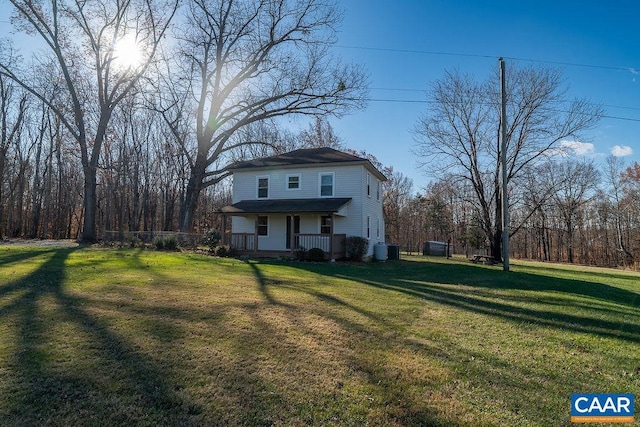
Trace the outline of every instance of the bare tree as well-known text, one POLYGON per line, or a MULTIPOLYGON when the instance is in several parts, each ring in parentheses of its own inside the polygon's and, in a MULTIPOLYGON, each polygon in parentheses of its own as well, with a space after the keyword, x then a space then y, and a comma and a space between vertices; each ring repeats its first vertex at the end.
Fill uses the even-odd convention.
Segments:
POLYGON ((633 262, 633 255, 629 249, 629 239, 625 238, 626 234, 628 238, 628 227, 625 227, 625 207, 629 207, 624 202, 624 187, 626 175, 624 171, 631 171, 624 168, 624 160, 620 157, 609 156, 606 161, 605 168, 605 183, 610 190, 605 193, 611 203, 613 212, 613 220, 615 225, 616 241, 618 249, 624 256, 624 263, 633 262))
POLYGON ((440 181, 435 183, 430 183, 427 187, 424 195, 425 211, 425 228, 430 239, 441 241, 448 241, 451 239, 455 226, 453 222, 453 214, 452 210, 454 205, 452 201, 453 197, 451 186, 448 181, 440 181))
POLYGON ((229 142, 236 147, 228 152, 228 155, 218 159, 215 165, 211 165, 215 169, 224 168, 224 162, 234 162, 243 160, 270 156, 294 150, 299 148, 298 136, 294 132, 279 125, 274 121, 268 120, 266 121, 254 122, 237 130, 229 142))
POLYGON ((328 120, 321 117, 316 117, 314 121, 309 125, 308 129, 302 131, 300 135, 301 146, 305 148, 310 148, 329 147, 339 150, 344 148, 341 138, 336 134, 328 120))
POLYGON ((187 3, 185 14, 190 25, 182 26, 176 36, 178 52, 169 70, 179 75, 168 76, 160 92, 164 98, 158 106, 177 141, 189 157, 190 176, 181 210, 181 231, 188 231, 192 228, 199 195, 202 189, 214 184, 228 176, 229 153, 240 146, 262 142, 237 140, 233 137, 239 130, 254 123, 292 114, 324 115, 329 114, 340 115, 352 108, 362 108, 365 95, 366 77, 359 67, 343 64, 330 54, 329 47, 335 42, 335 27, 340 19, 337 7, 331 0, 223 0, 215 2, 192 0, 187 3))
MULTIPOLYGON (((428 96, 431 107, 419 121, 415 129, 416 139, 416 153, 434 175, 450 173, 469 182, 474 190, 475 198, 473 202, 477 211, 480 226, 490 242, 491 253, 496 259, 501 260, 501 223, 499 164, 500 154, 498 139, 500 125, 499 112, 498 77, 479 83, 470 76, 455 71, 447 72, 444 78, 433 83, 428 96)), ((580 132, 595 125, 602 115, 602 107, 580 100, 565 103, 566 91, 562 88, 560 73, 554 70, 529 67, 525 68, 510 68, 507 74, 507 175, 510 183, 530 166, 544 160, 546 156, 553 152, 564 138, 578 137, 580 132)))
POLYGON ((622 179, 624 199, 621 201, 625 215, 625 221, 627 224, 626 228, 629 230, 627 239, 629 250, 633 255, 634 262, 637 263, 640 256, 640 177, 640 164, 634 161, 634 164, 626 168, 621 175, 622 179), (631 235, 633 229, 635 236, 631 235))
POLYGON ((387 231, 388 237, 391 241, 399 244, 401 239, 402 213, 404 209, 408 204, 410 200, 413 187, 413 183, 411 179, 405 176, 400 172, 395 170, 391 167, 384 169, 384 173, 388 180, 382 183, 382 196, 383 210, 385 221, 385 227, 387 231))
POLYGON ((98 0, 89 2, 57 0, 42 1, 28 0, 10 0, 14 10, 14 17, 20 29, 29 34, 36 35, 51 54, 56 67, 56 73, 51 78, 61 80, 61 89, 57 101, 52 101, 42 89, 19 70, 14 62, 0 61, 0 74, 12 79, 51 108, 75 140, 79 149, 84 177, 84 220, 82 240, 96 241, 97 179, 98 163, 104 141, 108 136, 109 123, 116 106, 135 90, 136 86, 149 67, 160 42, 177 9, 177 2, 170 3, 147 0, 98 0))
POLYGON ((575 231, 579 223, 582 208, 593 199, 596 193, 596 190, 599 179, 599 173, 593 162, 587 161, 566 161, 554 163, 553 172, 552 176, 558 181, 562 183, 553 198, 555 204, 565 228, 567 239, 567 258, 570 263, 574 263, 574 243, 575 231))
POLYGON ((0 74, 0 237, 2 237, 5 229, 4 224, 5 198, 3 194, 3 186, 8 153, 11 147, 17 143, 23 130, 28 98, 26 93, 22 91, 9 79, 0 74))

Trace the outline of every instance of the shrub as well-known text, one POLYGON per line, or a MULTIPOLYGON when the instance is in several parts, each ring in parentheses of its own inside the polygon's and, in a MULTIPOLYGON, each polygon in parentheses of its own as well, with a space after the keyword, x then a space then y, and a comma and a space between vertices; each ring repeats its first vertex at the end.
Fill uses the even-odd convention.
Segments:
POLYGON ((228 257, 230 252, 228 248, 225 246, 221 246, 217 248, 216 252, 215 252, 218 257, 228 257))
POLYGON ((311 248, 308 252, 307 256, 309 260, 315 262, 324 261, 325 254, 323 250, 319 248, 311 248))
POLYGON ((216 230, 209 229, 201 239, 201 243, 209 248, 210 252, 215 252, 218 245, 222 237, 220 232, 216 230))
POLYGON ((132 235, 128 235, 130 236, 127 236, 127 239, 131 248, 141 247, 141 243, 143 246, 144 242, 141 239, 136 236, 132 235))
POLYGON ((158 237, 154 239, 154 244, 157 250, 164 250, 164 240, 162 237, 158 237))
POLYGON ((295 251, 295 258, 300 261, 303 261, 307 259, 308 253, 304 247, 298 247, 295 251))
POLYGON ((154 244, 157 250, 175 250, 179 247, 177 238, 172 236, 162 238, 164 237, 158 237, 154 239, 154 244))
POLYGON ((351 258, 352 260, 361 261, 366 253, 368 248, 369 243, 367 238, 356 236, 349 236, 346 240, 346 249, 347 257, 351 258))
POLYGON ((171 237, 166 237, 164 240, 164 246, 165 250, 173 251, 178 249, 179 244, 177 238, 173 236, 169 236, 171 237))

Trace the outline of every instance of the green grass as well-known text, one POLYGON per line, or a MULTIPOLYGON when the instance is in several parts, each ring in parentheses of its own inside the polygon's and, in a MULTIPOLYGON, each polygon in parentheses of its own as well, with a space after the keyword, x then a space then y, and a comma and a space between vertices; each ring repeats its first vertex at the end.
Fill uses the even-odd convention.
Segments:
POLYGON ((366 265, 260 262, 212 258, 194 254, 128 249, 0 247, 0 419, 3 425, 391 425, 569 425, 570 395, 577 392, 635 392, 640 389, 640 275, 623 271, 519 262, 513 262, 509 274, 496 267, 473 265, 466 261, 407 256, 400 261, 366 265))

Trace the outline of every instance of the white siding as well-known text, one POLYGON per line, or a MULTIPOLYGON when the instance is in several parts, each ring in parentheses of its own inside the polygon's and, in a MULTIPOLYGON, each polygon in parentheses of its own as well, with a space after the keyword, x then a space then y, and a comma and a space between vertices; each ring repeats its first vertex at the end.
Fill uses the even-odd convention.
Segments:
POLYGON ((251 217, 247 217, 233 216, 232 219, 232 233, 254 233, 255 227, 255 216, 251 217))
POLYGON ((362 201, 362 236, 366 237, 367 229, 367 217, 370 217, 370 234, 368 255, 373 255, 373 249, 375 244, 386 241, 384 238, 385 234, 381 196, 379 201, 377 195, 377 188, 379 181, 378 177, 372 174, 370 176, 370 188, 371 192, 370 197, 366 197, 367 191, 367 171, 363 166, 362 191, 363 196, 362 201), (380 221, 380 235, 377 234, 377 226, 378 218, 380 221))

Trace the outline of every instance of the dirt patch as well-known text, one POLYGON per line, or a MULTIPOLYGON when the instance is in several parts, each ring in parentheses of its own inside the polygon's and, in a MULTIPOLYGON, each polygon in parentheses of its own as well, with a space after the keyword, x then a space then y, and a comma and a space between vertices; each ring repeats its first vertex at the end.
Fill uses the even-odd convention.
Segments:
POLYGON ((76 247, 80 244, 75 240, 70 239, 52 240, 30 239, 0 239, 0 246, 4 246, 8 245, 17 246, 56 247, 66 248, 71 247, 76 247))

